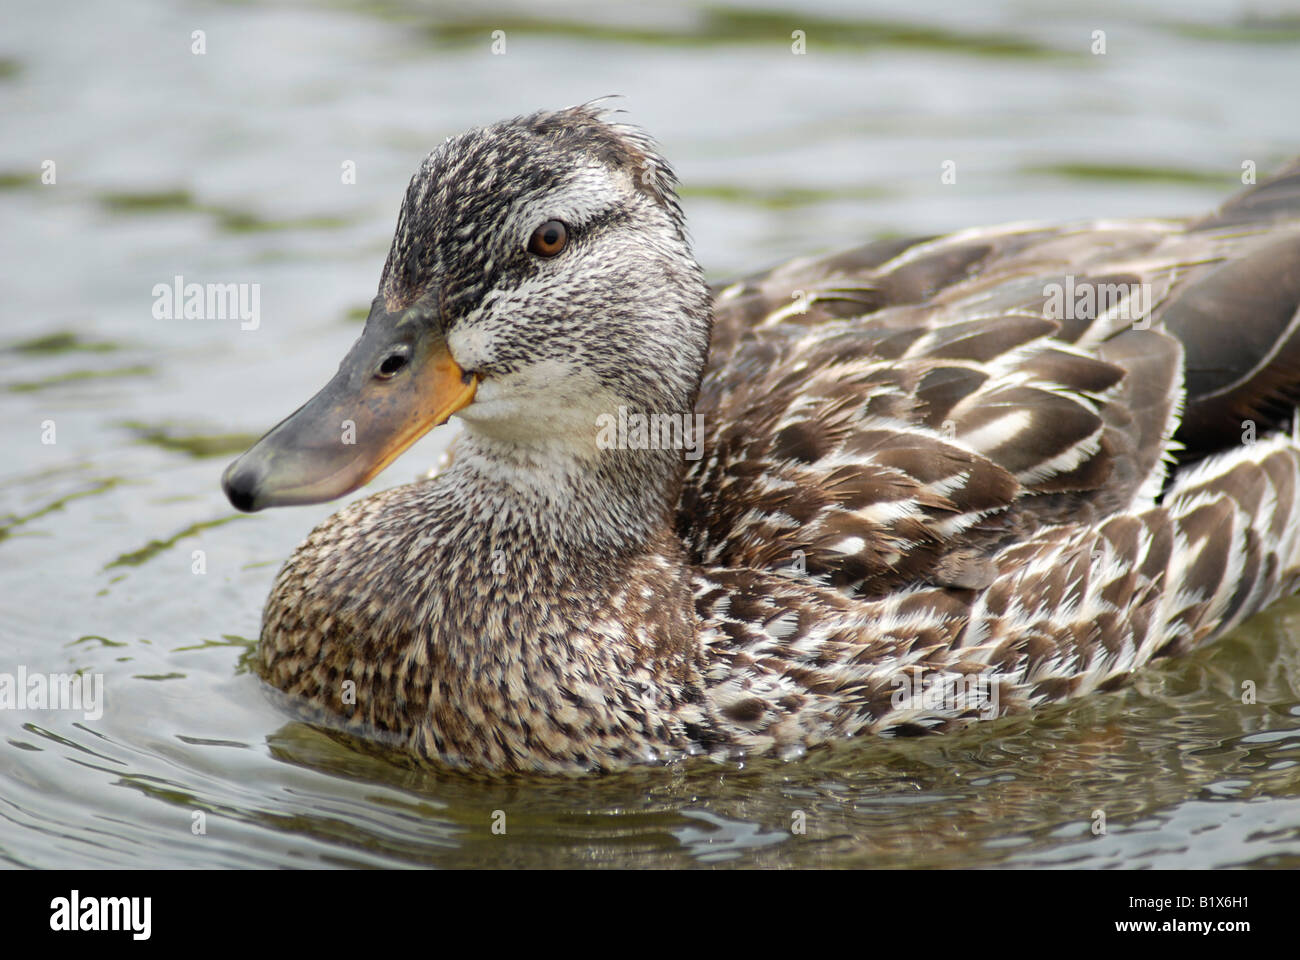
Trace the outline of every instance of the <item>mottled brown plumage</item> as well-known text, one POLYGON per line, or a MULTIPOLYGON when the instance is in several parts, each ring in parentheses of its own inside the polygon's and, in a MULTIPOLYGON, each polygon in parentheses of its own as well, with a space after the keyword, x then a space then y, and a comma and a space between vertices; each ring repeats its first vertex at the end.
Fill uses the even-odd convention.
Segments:
POLYGON ((444 143, 411 182, 367 337, 381 337, 388 314, 424 310, 459 366, 480 381, 454 461, 438 477, 359 500, 315 529, 281 572, 266 608, 259 662, 268 681, 369 735, 386 735, 420 758, 500 770, 591 770, 702 753, 778 752, 788 756, 836 738, 945 729, 1118 685, 1154 657, 1189 650, 1294 590, 1300 569, 1300 448, 1289 427, 1300 391, 1300 166, 1197 221, 1092 222, 1059 227, 1020 224, 910 241, 887 241, 757 274, 708 296, 687 244, 671 171, 644 135, 582 107, 505 122, 444 143), (619 409, 703 415, 702 457, 594 443, 597 419, 619 409), (548 218, 568 223, 572 247, 550 261, 528 257, 520 239, 548 218))

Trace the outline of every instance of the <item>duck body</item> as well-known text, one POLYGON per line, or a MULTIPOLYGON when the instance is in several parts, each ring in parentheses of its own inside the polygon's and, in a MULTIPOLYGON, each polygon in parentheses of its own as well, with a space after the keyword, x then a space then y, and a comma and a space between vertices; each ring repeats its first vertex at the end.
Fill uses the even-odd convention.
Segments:
MULTIPOLYGON (((1290 428, 1300 377, 1300 166, 1196 221, 1093 222, 1057 227, 1021 224, 911 241, 889 241, 780 267, 709 293, 689 252, 669 169, 643 135, 582 107, 514 120, 448 141, 413 179, 368 329, 319 401, 331 423, 342 396, 381 426, 398 396, 365 378, 399 341, 415 366, 426 353, 470 386, 443 386, 435 421, 451 403, 467 425, 451 465, 435 477, 357 500, 314 530, 281 571, 266 606, 258 662, 266 680, 360 732, 387 736, 421 759, 494 770, 596 771, 696 754, 794 754, 835 739, 944 730, 1117 686, 1151 659, 1191 650, 1295 589, 1300 575, 1300 446, 1290 428), (597 442, 597 422, 621 410, 687 417, 704 430, 696 451, 597 442), (566 225, 569 248, 538 260, 529 230, 552 217, 566 225), (475 230, 508 238, 482 255, 459 243, 475 230), (492 164, 511 173, 514 193, 491 185, 492 164)), ((371 476, 286 421, 226 473, 232 502, 252 508, 337 494, 292 464, 316 464, 322 476, 371 476)))

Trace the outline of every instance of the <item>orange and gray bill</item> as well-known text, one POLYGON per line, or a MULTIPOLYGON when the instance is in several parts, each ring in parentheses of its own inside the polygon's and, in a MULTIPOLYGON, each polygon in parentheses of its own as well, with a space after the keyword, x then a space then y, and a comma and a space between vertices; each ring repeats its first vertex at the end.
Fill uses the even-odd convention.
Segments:
POLYGON ((399 314, 383 314, 377 305, 363 333, 328 384, 308 402, 276 426, 226 469, 221 482, 230 502, 241 511, 255 511, 269 507, 317 503, 340 497, 364 485, 423 435, 472 402, 478 381, 460 368, 450 354, 445 340, 427 320, 399 314))

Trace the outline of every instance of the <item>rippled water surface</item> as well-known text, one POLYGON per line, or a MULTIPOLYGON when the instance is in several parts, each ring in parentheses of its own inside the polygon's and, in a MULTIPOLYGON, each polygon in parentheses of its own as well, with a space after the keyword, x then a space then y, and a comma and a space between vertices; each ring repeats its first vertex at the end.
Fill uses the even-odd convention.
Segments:
MULTIPOLYGON (((333 505, 236 517, 217 486, 225 462, 324 383, 356 335, 379 276, 404 186, 424 153, 448 134, 508 115, 621 92, 631 119, 653 130, 678 167, 698 254, 714 278, 864 239, 1020 219, 1181 214, 1209 208, 1233 190, 1248 160, 1263 173, 1300 149, 1294 122, 1300 67, 1300 14, 1283 3, 1102 3, 1084 16, 1054 3, 820 5, 795 13, 776 5, 664 4, 654 11, 572 3, 539 18, 530 7, 340 3, 329 5, 149 1, 117 4, 6 3, 0 41, 0 190, 4 291, 0 304, 0 671, 102 673, 108 705, 98 719, 60 711, 0 709, 0 861, 19 866, 1300 866, 1300 602, 1279 606, 1209 650, 1146 670, 1132 689, 939 739, 852 743, 789 762, 699 763, 599 778, 501 781, 411 770, 293 720, 241 666, 278 564, 333 505), (152 288, 174 279, 260 284, 262 322, 154 319, 152 288), (804 30, 807 53, 791 52, 793 31, 804 30), (205 55, 192 54, 193 31, 204 30, 205 55), (504 30, 505 54, 493 54, 493 30, 504 30), (950 159, 958 182, 939 183, 950 159), (1107 53, 1090 52, 1101 29, 1107 53)), ((365 491, 411 480, 436 460, 448 431, 424 439, 365 491)))

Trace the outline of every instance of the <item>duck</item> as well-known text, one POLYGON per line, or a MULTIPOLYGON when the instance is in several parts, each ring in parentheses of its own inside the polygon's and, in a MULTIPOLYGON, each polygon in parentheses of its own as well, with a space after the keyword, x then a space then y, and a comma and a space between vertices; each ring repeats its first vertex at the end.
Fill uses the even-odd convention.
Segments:
POLYGON ((1153 659, 1191 652, 1296 589, 1300 574, 1300 162, 1196 218, 1010 224, 937 236, 885 239, 791 262, 712 288, 693 254, 673 170, 649 134, 597 103, 506 119, 445 140, 411 178, 365 328, 325 387, 225 469, 222 488, 238 511, 325 502, 361 488, 425 433, 456 415, 462 426, 447 465, 426 478, 357 499, 316 527, 279 571, 263 613, 256 672, 322 722, 389 744, 420 763, 489 771, 591 773, 697 757, 794 759, 836 741, 945 732, 1119 687, 1153 659))

